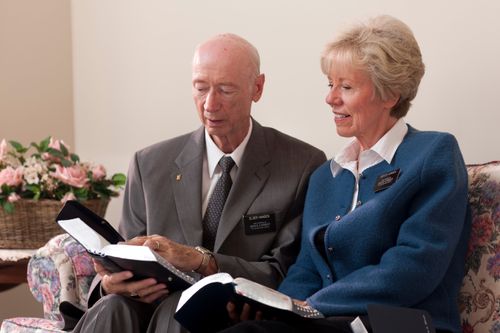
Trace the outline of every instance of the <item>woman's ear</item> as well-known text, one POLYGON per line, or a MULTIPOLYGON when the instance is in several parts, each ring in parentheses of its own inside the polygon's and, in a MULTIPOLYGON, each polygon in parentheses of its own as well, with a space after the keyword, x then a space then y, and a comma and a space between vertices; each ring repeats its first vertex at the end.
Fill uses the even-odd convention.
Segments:
POLYGON ((388 109, 388 110, 392 110, 393 107, 399 102, 400 98, 400 94, 396 94, 390 93, 387 97, 383 102, 384 107, 388 109))

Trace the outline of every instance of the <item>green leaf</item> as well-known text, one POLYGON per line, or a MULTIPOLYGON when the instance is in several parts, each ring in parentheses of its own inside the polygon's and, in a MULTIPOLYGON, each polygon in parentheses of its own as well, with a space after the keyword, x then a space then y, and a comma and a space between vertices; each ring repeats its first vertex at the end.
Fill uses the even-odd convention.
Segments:
POLYGON ((14 205, 11 203, 7 201, 3 203, 3 208, 6 213, 13 213, 14 209, 14 205))
POLYGON ((61 151, 53 148, 48 147, 50 148, 47 148, 47 152, 53 156, 62 159, 66 158, 65 157, 61 151))
POLYGON ((41 141, 39 145, 40 149, 41 152, 45 152, 49 149, 48 148, 50 141, 51 137, 50 136, 41 141))
POLYGON ((66 146, 62 143, 60 143, 60 149, 61 151, 64 156, 68 156, 69 154, 69 152, 66 146))
POLYGON ((73 192, 77 198, 84 200, 86 200, 88 197, 88 189, 84 188, 75 188, 74 187, 73 192))
POLYGON ((72 153, 71 155, 70 153, 70 157, 73 162, 78 163, 80 160, 79 156, 76 154, 72 153))
POLYGON ((66 159, 61 159, 61 164, 65 167, 69 167, 73 165, 74 164, 73 162, 66 159))
POLYGON ((114 186, 119 187, 124 186, 126 182, 126 176, 122 173, 117 173, 112 176, 112 181, 114 186))
POLYGON ((36 194, 37 192, 39 195, 40 191, 40 187, 38 185, 28 184, 30 185, 26 185, 26 189, 31 192, 36 194))
POLYGON ((13 140, 8 142, 13 146, 16 151, 17 152, 21 154, 25 153, 28 149, 18 142, 13 140))
MULTIPOLYGON (((40 150, 41 150, 39 145, 37 143, 33 142, 32 141, 30 145, 36 149, 38 153, 39 152, 40 154, 40 150)), ((38 156, 40 155, 38 154, 37 154, 38 156)))

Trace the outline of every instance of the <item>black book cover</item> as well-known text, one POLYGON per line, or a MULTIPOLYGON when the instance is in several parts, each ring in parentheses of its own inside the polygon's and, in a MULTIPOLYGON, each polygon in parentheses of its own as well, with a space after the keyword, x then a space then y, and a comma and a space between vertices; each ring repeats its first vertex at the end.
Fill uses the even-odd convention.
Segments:
POLYGON ((177 269, 158 254, 147 247, 122 244, 117 244, 124 241, 123 237, 116 231, 111 224, 77 201, 67 201, 56 218, 57 223, 77 241, 81 244, 94 259, 98 261, 111 272, 117 272, 127 270, 132 271, 135 275, 130 279, 137 280, 153 277, 160 283, 165 283, 170 291, 184 290, 196 282, 196 278, 177 269))

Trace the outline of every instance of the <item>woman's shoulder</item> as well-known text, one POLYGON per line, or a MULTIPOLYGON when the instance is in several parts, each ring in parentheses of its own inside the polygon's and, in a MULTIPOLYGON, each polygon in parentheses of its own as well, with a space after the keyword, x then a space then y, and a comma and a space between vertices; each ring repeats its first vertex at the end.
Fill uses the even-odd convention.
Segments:
POLYGON ((408 124, 408 132, 403 141, 406 144, 408 144, 422 148, 426 147, 431 148, 435 146, 458 146, 457 140, 453 134, 447 132, 439 131, 425 131, 416 129, 408 124))

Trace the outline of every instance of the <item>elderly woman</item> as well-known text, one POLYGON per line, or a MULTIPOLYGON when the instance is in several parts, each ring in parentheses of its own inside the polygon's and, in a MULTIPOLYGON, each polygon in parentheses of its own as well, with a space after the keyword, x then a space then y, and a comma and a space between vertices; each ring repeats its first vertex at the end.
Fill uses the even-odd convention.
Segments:
POLYGON ((457 142, 451 134, 417 130, 403 121, 417 92, 424 70, 419 47, 410 29, 402 21, 383 15, 353 27, 327 46, 321 58, 321 67, 328 79, 329 91, 325 101, 331 108, 337 132, 341 137, 353 137, 352 141, 331 160, 315 171, 310 180, 303 218, 303 230, 301 250, 297 261, 290 269, 279 290, 295 299, 316 309, 330 318, 290 324, 278 321, 246 321, 230 328, 236 332, 303 332, 307 331, 350 332, 348 324, 356 316, 366 315, 368 304, 376 303, 427 310, 439 332, 460 332, 457 298, 464 272, 464 260, 470 226, 467 201, 467 173, 457 142))

